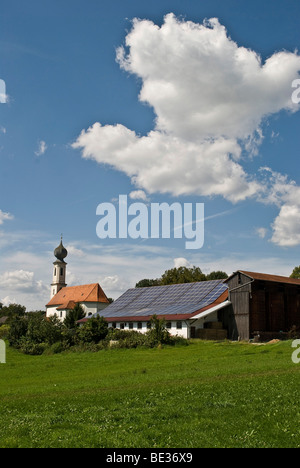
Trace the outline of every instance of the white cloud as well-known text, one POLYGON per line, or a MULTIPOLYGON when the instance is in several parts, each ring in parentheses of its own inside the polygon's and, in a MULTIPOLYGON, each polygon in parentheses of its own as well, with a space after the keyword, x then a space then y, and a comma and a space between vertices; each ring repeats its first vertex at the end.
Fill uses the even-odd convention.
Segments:
POLYGON ((34 273, 32 272, 21 270, 16 271, 6 272, 0 276, 1 289, 6 289, 15 291, 19 291, 26 292, 28 291, 33 293, 43 291, 43 283, 40 281, 34 281, 34 273))
POLYGON ((264 239, 266 237, 267 233, 268 230, 266 228, 260 227, 261 228, 257 228, 256 231, 256 232, 260 238, 264 239))
MULTIPOLYGON (((131 30, 126 37, 126 45, 117 49, 117 60, 121 68, 141 79, 140 101, 152 107, 156 115, 155 128, 143 137, 120 124, 103 126, 97 122, 87 130, 83 130, 72 146, 82 151, 82 157, 92 159, 101 164, 106 164, 128 175, 136 189, 150 193, 167 193, 175 195, 221 196, 234 203, 250 198, 270 203, 274 203, 281 209, 284 204, 290 204, 283 193, 279 193, 276 187, 271 188, 272 195, 267 194, 266 185, 260 181, 257 174, 249 175, 244 168, 242 154, 256 155, 264 137, 262 130, 263 123, 271 115, 283 110, 293 113, 300 109, 300 105, 292 102, 291 84, 300 73, 300 58, 299 54, 284 51, 274 54, 264 62, 256 52, 240 46, 229 37, 224 26, 215 18, 206 21, 202 24, 179 20, 172 14, 168 14, 160 28, 151 21, 135 19, 131 30)), ((288 224, 286 210, 282 210, 274 224, 275 234, 281 230, 281 239, 288 224)), ((271 241, 283 245, 276 234, 271 241)))
POLYGON ((259 184, 248 177, 241 166, 235 160, 239 159, 241 150, 236 141, 220 138, 214 141, 205 141, 198 143, 185 141, 179 138, 160 132, 154 131, 145 137, 139 137, 132 131, 121 125, 111 126, 103 126, 96 122, 87 132, 83 131, 74 144, 72 148, 82 148, 82 157, 88 159, 93 159, 100 163, 109 164, 115 168, 126 173, 137 187, 141 187, 149 193, 171 193, 175 195, 184 195, 195 194, 206 196, 221 195, 232 202, 236 202, 255 195, 260 189, 259 184))
POLYGON ((8 296, 6 296, 6 297, 0 300, 0 303, 2 303, 4 307, 5 306, 9 306, 11 304, 15 304, 17 302, 16 299, 12 299, 8 296))
POLYGON ((148 201, 148 198, 146 193, 142 190, 135 190, 137 191, 132 191, 129 195, 130 198, 134 200, 139 200, 148 201))
POLYGON ((272 242, 280 246, 287 247, 292 247, 296 246, 300 244, 300 201, 297 205, 293 205, 287 204, 282 206, 279 214, 276 218, 273 224, 273 231, 272 242))
POLYGON ((5 221, 9 220, 13 220, 14 218, 14 216, 9 213, 3 212, 1 209, 0 212, 0 225, 2 225, 5 221))
POLYGON ((42 155, 46 152, 47 148, 46 142, 42 140, 40 141, 39 141, 38 145, 38 149, 39 150, 35 151, 35 155, 37 156, 41 156, 42 155))
POLYGON ((279 213, 272 225, 273 233, 271 240, 273 243, 283 247, 293 247, 300 244, 300 188, 295 181, 289 179, 287 175, 280 174, 267 167, 261 169, 265 176, 264 182, 265 192, 261 200, 262 201, 267 204, 273 204, 279 207, 280 209, 279 213))
POLYGON ((174 268, 178 268, 183 267, 191 268, 192 266, 190 262, 186 259, 182 257, 178 258, 175 258, 174 261, 174 268))
POLYGON ((281 52, 273 55, 264 63, 254 51, 239 46, 228 37, 225 27, 215 18, 207 21, 202 25, 176 19, 173 14, 168 14, 161 28, 149 21, 134 19, 132 31, 126 36, 126 46, 129 51, 127 55, 123 47, 118 49, 117 59, 122 68, 131 73, 139 76, 143 81, 139 99, 154 107, 157 117, 156 128, 192 141, 210 137, 222 136, 244 139, 252 135, 259 127, 264 116, 284 109, 295 110, 300 107, 293 104, 291 98, 291 83, 297 76, 300 66, 300 57, 293 53, 281 52))
POLYGON ((82 249, 79 249, 72 245, 68 245, 68 255, 70 255, 78 257, 83 257, 84 255, 84 253, 82 249))

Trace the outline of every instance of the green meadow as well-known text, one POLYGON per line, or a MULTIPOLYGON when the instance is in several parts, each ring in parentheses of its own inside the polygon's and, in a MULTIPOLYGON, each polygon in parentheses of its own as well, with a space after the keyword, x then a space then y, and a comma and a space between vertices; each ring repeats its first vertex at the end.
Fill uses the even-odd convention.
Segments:
POLYGON ((7 347, 7 364, 0 364, 0 448, 82 448, 143 448, 278 447, 291 448, 300 446, 300 409, 299 405, 300 379, 300 366, 291 361, 292 350, 290 341, 273 344, 259 345, 244 343, 195 341, 188 346, 180 346, 151 349, 113 349, 96 352, 66 353, 54 355, 29 356, 7 347))

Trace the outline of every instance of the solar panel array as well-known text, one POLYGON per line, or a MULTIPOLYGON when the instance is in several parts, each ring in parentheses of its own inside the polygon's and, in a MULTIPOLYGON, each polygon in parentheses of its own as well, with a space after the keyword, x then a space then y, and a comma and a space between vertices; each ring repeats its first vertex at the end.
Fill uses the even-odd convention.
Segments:
POLYGON ((189 283, 141 288, 130 289, 114 302, 98 314, 106 318, 113 317, 118 318, 131 316, 133 317, 157 315, 166 315, 191 314, 215 302, 227 289, 227 287, 222 280, 216 280, 193 283, 189 283))

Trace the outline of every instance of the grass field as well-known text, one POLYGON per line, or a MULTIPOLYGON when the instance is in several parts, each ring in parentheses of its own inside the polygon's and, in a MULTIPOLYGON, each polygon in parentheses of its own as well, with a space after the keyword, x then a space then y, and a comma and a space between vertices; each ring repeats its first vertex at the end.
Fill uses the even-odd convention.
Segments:
POLYGON ((299 405, 300 367, 291 361, 291 341, 259 346, 237 343, 194 342, 187 347, 168 347, 161 349, 115 349, 91 353, 67 353, 49 356, 26 356, 11 348, 7 348, 7 364, 0 364, 0 448, 16 447, 35 448, 41 447, 164 448, 229 447, 300 447, 300 409, 299 405))

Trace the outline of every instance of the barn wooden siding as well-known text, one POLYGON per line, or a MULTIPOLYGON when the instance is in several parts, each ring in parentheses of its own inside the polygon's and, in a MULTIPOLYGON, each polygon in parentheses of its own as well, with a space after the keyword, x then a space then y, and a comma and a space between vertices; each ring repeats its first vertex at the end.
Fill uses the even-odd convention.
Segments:
POLYGON ((291 285, 289 278, 277 280, 275 276, 255 274, 251 276, 241 272, 237 272, 227 280, 229 289, 229 300, 231 301, 233 309, 233 315, 232 320, 235 322, 230 324, 232 330, 235 330, 235 334, 234 339, 248 340, 253 337, 256 332, 276 334, 290 331, 293 326, 300 327, 300 282, 295 281, 291 285))

